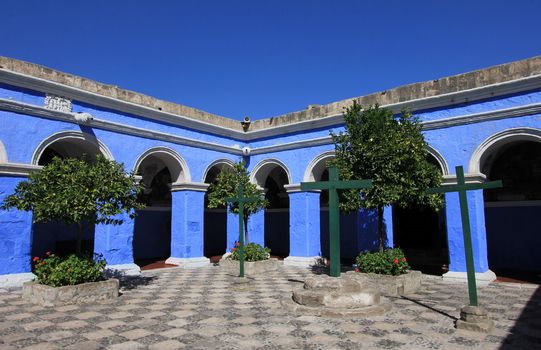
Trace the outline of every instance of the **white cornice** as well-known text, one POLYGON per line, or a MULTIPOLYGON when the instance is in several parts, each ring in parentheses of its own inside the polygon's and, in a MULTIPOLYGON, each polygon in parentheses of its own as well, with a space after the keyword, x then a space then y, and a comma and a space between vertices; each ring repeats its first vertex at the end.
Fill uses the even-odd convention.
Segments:
MULTIPOLYGON (((464 175, 466 184, 478 184, 483 183, 486 181, 486 177, 484 174, 480 173, 467 173, 465 174, 464 175)), ((456 185, 457 183, 457 179, 455 174, 451 175, 444 175, 443 177, 443 181, 442 185, 444 186, 449 185, 456 185)))
POLYGON ((302 190, 301 187, 301 183, 293 183, 295 184, 285 185, 284 186, 284 187, 289 195, 289 193, 308 192, 312 192, 319 193, 322 191, 320 190, 302 190))
POLYGON ((0 163, 0 175, 5 176, 9 176, 26 177, 32 172, 38 171, 42 169, 42 166, 33 165, 29 164, 15 163, 0 163))
POLYGON ((180 183, 173 183, 172 186, 171 191, 179 191, 188 190, 193 191, 206 192, 210 184, 197 182, 184 182, 180 183))

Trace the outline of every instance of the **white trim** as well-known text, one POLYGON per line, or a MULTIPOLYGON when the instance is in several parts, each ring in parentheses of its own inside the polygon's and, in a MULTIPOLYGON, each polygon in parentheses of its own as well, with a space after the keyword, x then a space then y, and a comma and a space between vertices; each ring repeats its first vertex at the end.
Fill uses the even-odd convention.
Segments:
MULTIPOLYGON (((486 177, 484 174, 480 173, 468 173, 464 174, 466 184, 480 184, 486 182, 486 177)), ((457 183, 457 179, 456 174, 451 174, 449 175, 444 175, 443 177, 443 181, 442 186, 448 185, 456 185, 457 183)))
POLYGON ((427 144, 427 150, 430 155, 436 160, 440 167, 441 172, 442 170, 442 175, 444 176, 449 174, 449 168, 447 163, 445 159, 441 153, 433 147, 431 145, 427 144))
POLYGON ((134 263, 130 263, 126 264, 121 264, 107 265, 103 274, 108 277, 115 277, 119 275, 124 276, 138 276, 141 274, 141 270, 139 266, 134 263))
POLYGON ((55 133, 46 138, 38 145, 33 154, 30 162, 34 165, 38 165, 39 160, 46 148, 50 146, 58 141, 71 140, 80 140, 90 144, 97 147, 101 154, 106 158, 110 160, 115 160, 112 154, 105 144, 98 139, 94 136, 80 131, 71 130, 69 131, 63 131, 55 133))
POLYGON ((228 166, 232 169, 235 163, 232 160, 224 158, 220 158, 215 160, 208 165, 204 172, 202 177, 201 182, 204 182, 206 180, 208 173, 212 167, 219 165, 223 165, 220 169, 224 166, 228 166))
MULTIPOLYGON (((480 273, 476 272, 475 277, 477 285, 484 286, 488 285, 491 282, 495 281, 497 278, 495 273, 490 270, 485 271, 487 272, 480 273)), ((467 283, 467 272, 461 272, 449 271, 442 275, 443 281, 456 282, 460 282, 467 283)))
POLYGON ((270 165, 278 166, 283 168, 286 173, 288 180, 288 184, 292 183, 291 173, 286 165, 281 161, 277 159, 273 158, 264 159, 259 162, 250 172, 250 182, 251 182, 264 188, 264 184, 265 183, 261 184, 257 182, 257 175, 265 166, 270 165))
POLYGON ((187 163, 175 150, 168 147, 162 146, 157 146, 146 150, 138 157, 133 169, 134 173, 137 173, 143 161, 149 156, 154 155, 161 159, 166 165, 166 166, 170 172, 174 171, 179 169, 171 169, 168 164, 167 161, 163 160, 163 155, 171 158, 177 163, 180 168, 178 175, 171 180, 174 182, 191 182, 191 177, 189 169, 187 163))
POLYGON ((26 282, 34 280, 37 277, 32 273, 16 273, 14 274, 10 274, 0 275, 0 288, 20 287, 26 282))
POLYGON ((0 139, 0 163, 6 163, 8 162, 8 158, 6 150, 4 145, 0 139))
POLYGON ((32 172, 38 171, 42 169, 42 166, 28 164, 18 163, 4 163, 0 165, 0 175, 7 176, 15 176, 26 177, 32 172))
POLYGON ((195 268, 209 266, 210 264, 210 259, 209 259, 205 257, 185 258, 181 258, 171 257, 164 262, 167 264, 171 264, 176 265, 180 267, 188 269, 191 268, 195 268))
POLYGON ((188 190, 193 191, 206 192, 208 188, 210 185, 206 183, 196 182, 181 182, 177 183, 173 183, 172 185, 171 192, 188 190))
POLYGON ((274 145, 257 147, 251 150, 251 155, 264 154, 283 151, 288 150, 301 148, 312 147, 323 145, 333 144, 332 136, 325 136, 323 137, 315 138, 297 141, 283 143, 274 145))
POLYGON ((477 173, 481 172, 481 163, 486 156, 490 154, 494 147, 499 147, 508 143, 518 141, 528 141, 541 142, 541 129, 525 127, 521 127, 517 128, 509 128, 492 135, 486 139, 476 148, 471 157, 469 163, 469 173, 477 173))
POLYGON ((306 191, 301 189, 301 185, 300 183, 296 183, 294 184, 284 185, 283 187, 285 188, 287 193, 290 194, 290 193, 309 192, 319 193, 322 191, 320 190, 306 190, 306 191))
POLYGON ((314 182, 315 180, 313 172, 314 168, 322 161, 328 160, 334 158, 335 156, 335 150, 331 150, 322 153, 318 155, 310 161, 310 162, 304 173, 303 182, 314 182))
POLYGON ((289 256, 284 259, 284 265, 287 266, 291 266, 305 268, 310 268, 314 266, 318 265, 321 258, 320 256, 305 257, 297 256, 289 256))

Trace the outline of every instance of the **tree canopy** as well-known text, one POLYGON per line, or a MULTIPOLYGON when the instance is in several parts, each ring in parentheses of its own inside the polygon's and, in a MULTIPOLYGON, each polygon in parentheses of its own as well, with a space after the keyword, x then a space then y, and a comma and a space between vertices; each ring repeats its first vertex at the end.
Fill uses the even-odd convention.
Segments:
POLYGON ((344 212, 365 208, 378 210, 379 232, 379 247, 382 252, 385 242, 383 227, 383 207, 389 205, 397 205, 405 207, 415 204, 426 205, 435 209, 441 207, 443 200, 441 196, 425 194, 428 188, 439 186, 442 181, 441 171, 433 164, 428 161, 428 146, 421 131, 420 121, 405 110, 397 117, 388 109, 374 105, 364 109, 356 102, 344 112, 345 132, 331 133, 335 145, 336 157, 333 161, 339 168, 341 179, 372 179, 373 187, 363 191, 363 196, 359 196, 359 191, 351 190, 342 192, 341 208, 344 212))

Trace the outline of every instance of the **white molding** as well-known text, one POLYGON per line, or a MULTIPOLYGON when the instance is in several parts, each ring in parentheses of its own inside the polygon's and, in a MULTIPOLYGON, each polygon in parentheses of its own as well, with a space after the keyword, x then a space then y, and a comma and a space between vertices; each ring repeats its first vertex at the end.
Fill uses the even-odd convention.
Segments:
POLYGON ((436 160, 440 167, 441 172, 442 170, 442 175, 444 176, 449 174, 449 168, 447 163, 445 159, 441 153, 432 146, 428 144, 427 145, 427 150, 430 155, 436 160))
POLYGON ((500 131, 490 136, 482 142, 479 145, 472 154, 469 163, 468 172, 481 172, 481 163, 486 156, 490 154, 492 150, 496 149, 501 146, 511 142, 520 141, 528 141, 541 142, 541 129, 526 127, 520 127, 516 128, 511 128, 500 131))
POLYGON ((167 264, 171 264, 176 265, 180 267, 188 269, 191 268, 195 268, 209 266, 210 264, 210 259, 209 259, 205 257, 187 258, 182 258, 170 257, 164 262, 167 264))
MULTIPOLYGON (((486 177, 484 174, 480 173, 468 173, 464 174, 466 184, 480 184, 486 182, 486 177)), ((452 174, 450 175, 444 175, 443 177, 443 181, 442 185, 444 186, 449 185, 456 185, 457 183, 457 179, 456 174, 452 174)))
POLYGON ((139 168, 144 160, 151 155, 155 155, 163 161, 170 172, 177 171, 179 172, 173 180, 172 178, 173 182, 191 182, 191 176, 189 168, 186 161, 180 155, 178 152, 171 148, 163 146, 157 146, 146 150, 140 155, 138 156, 133 169, 133 172, 136 173, 139 171, 139 168), (169 167, 167 160, 164 160, 163 154, 164 155, 173 159, 180 169, 173 169, 172 170, 173 166, 169 167))
POLYGON ((107 265, 104 273, 106 276, 110 276, 114 277, 120 274, 120 275, 125 276, 138 276, 141 274, 141 270, 139 266, 134 263, 129 263, 127 264, 121 264, 107 265))
POLYGON ((176 182, 178 183, 173 183, 172 185, 171 192, 187 190, 193 191, 206 192, 208 188, 210 185, 206 183, 196 182, 176 182))
POLYGON ((287 266, 291 266, 305 268, 309 268, 313 266, 318 265, 318 263, 321 258, 320 256, 305 257, 297 256, 289 256, 284 259, 284 265, 287 266))
MULTIPOLYGON (((72 100, 141 116, 151 119, 171 124, 194 129, 228 137, 243 139, 244 132, 240 130, 236 130, 210 123, 144 106, 72 87, 59 83, 35 77, 20 73, 13 72, 5 69, 0 69, 0 82, 11 85, 45 93, 57 95, 72 99, 72 100)), ((197 111, 206 114, 211 114, 201 111, 197 111)), ((229 119, 219 116, 215 116, 224 119, 229 119)), ((238 123, 240 128, 240 120, 238 123)))
POLYGON ((313 172, 314 168, 322 161, 328 160, 334 158, 335 156, 335 150, 331 150, 322 153, 313 158, 310 162, 305 171, 303 179, 303 182, 314 182, 315 180, 313 172))
POLYGON ((43 166, 34 165, 30 164, 16 163, 0 163, 0 175, 7 176, 27 177, 30 173, 41 170, 43 166))
POLYGON ((325 137, 314 138, 305 140, 289 142, 274 145, 257 147, 251 150, 251 155, 264 154, 283 151, 288 150, 300 148, 311 147, 323 145, 333 144, 332 136, 323 136, 325 137))
POLYGON ((8 161, 7 151, 6 150, 4 145, 2 141, 0 139, 0 163, 7 163, 8 161))
MULTIPOLYGON (((292 183, 291 173, 289 169, 282 161, 275 158, 268 158, 262 160, 254 166, 250 172, 250 182, 263 187, 265 183, 261 184, 257 181, 259 172, 267 166, 270 165, 274 165, 273 168, 276 166, 282 167, 286 173, 288 180, 288 184, 292 183)), ((269 175, 270 171, 265 174, 265 179, 269 175)))
MULTIPOLYGON (((480 273, 476 272, 475 274, 476 284, 481 286, 485 286, 492 282, 496 280, 496 274, 490 270, 485 271, 487 272, 480 273)), ((449 271, 442 275, 443 281, 456 282, 460 282, 467 283, 467 272, 461 272, 449 271)))
POLYGON ((106 158, 110 160, 114 160, 114 157, 109 149, 102 141, 98 139, 93 135, 79 131, 71 130, 69 131, 61 131, 53 134, 49 136, 40 142, 33 153, 31 163, 35 165, 38 165, 39 160, 46 148, 50 146, 56 142, 61 141, 77 140, 85 142, 97 147, 101 154, 106 158))
POLYGON ((14 274, 10 274, 0 275, 0 288, 20 287, 26 282, 34 280, 37 277, 32 273, 16 273, 14 274))
POLYGON ((294 183, 296 184, 291 184, 285 185, 283 186, 288 194, 292 193, 309 192, 319 193, 322 191, 320 190, 302 190, 301 188, 301 184, 299 183, 294 183))
POLYGON ((203 176, 201 180, 203 182, 206 180, 208 173, 212 167, 219 165, 222 165, 221 170, 224 166, 228 166, 232 169, 235 163, 232 160, 224 158, 220 158, 213 161, 208 165, 203 174, 203 176))

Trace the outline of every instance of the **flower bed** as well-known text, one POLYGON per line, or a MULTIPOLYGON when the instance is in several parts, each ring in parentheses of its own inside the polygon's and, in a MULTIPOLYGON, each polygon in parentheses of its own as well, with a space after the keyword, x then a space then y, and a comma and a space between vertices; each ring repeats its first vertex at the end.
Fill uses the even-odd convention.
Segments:
MULTIPOLYGON (((270 259, 270 249, 266 247, 265 248, 258 244, 254 243, 248 243, 245 247, 245 253, 244 270, 246 275, 255 275, 270 271, 276 270, 281 262, 276 259, 270 259)), ((230 249, 230 254, 225 254, 220 262, 220 266, 224 268, 229 272, 238 274, 240 269, 240 264, 239 260, 240 258, 239 249, 240 243, 235 241, 235 246, 230 249)))

